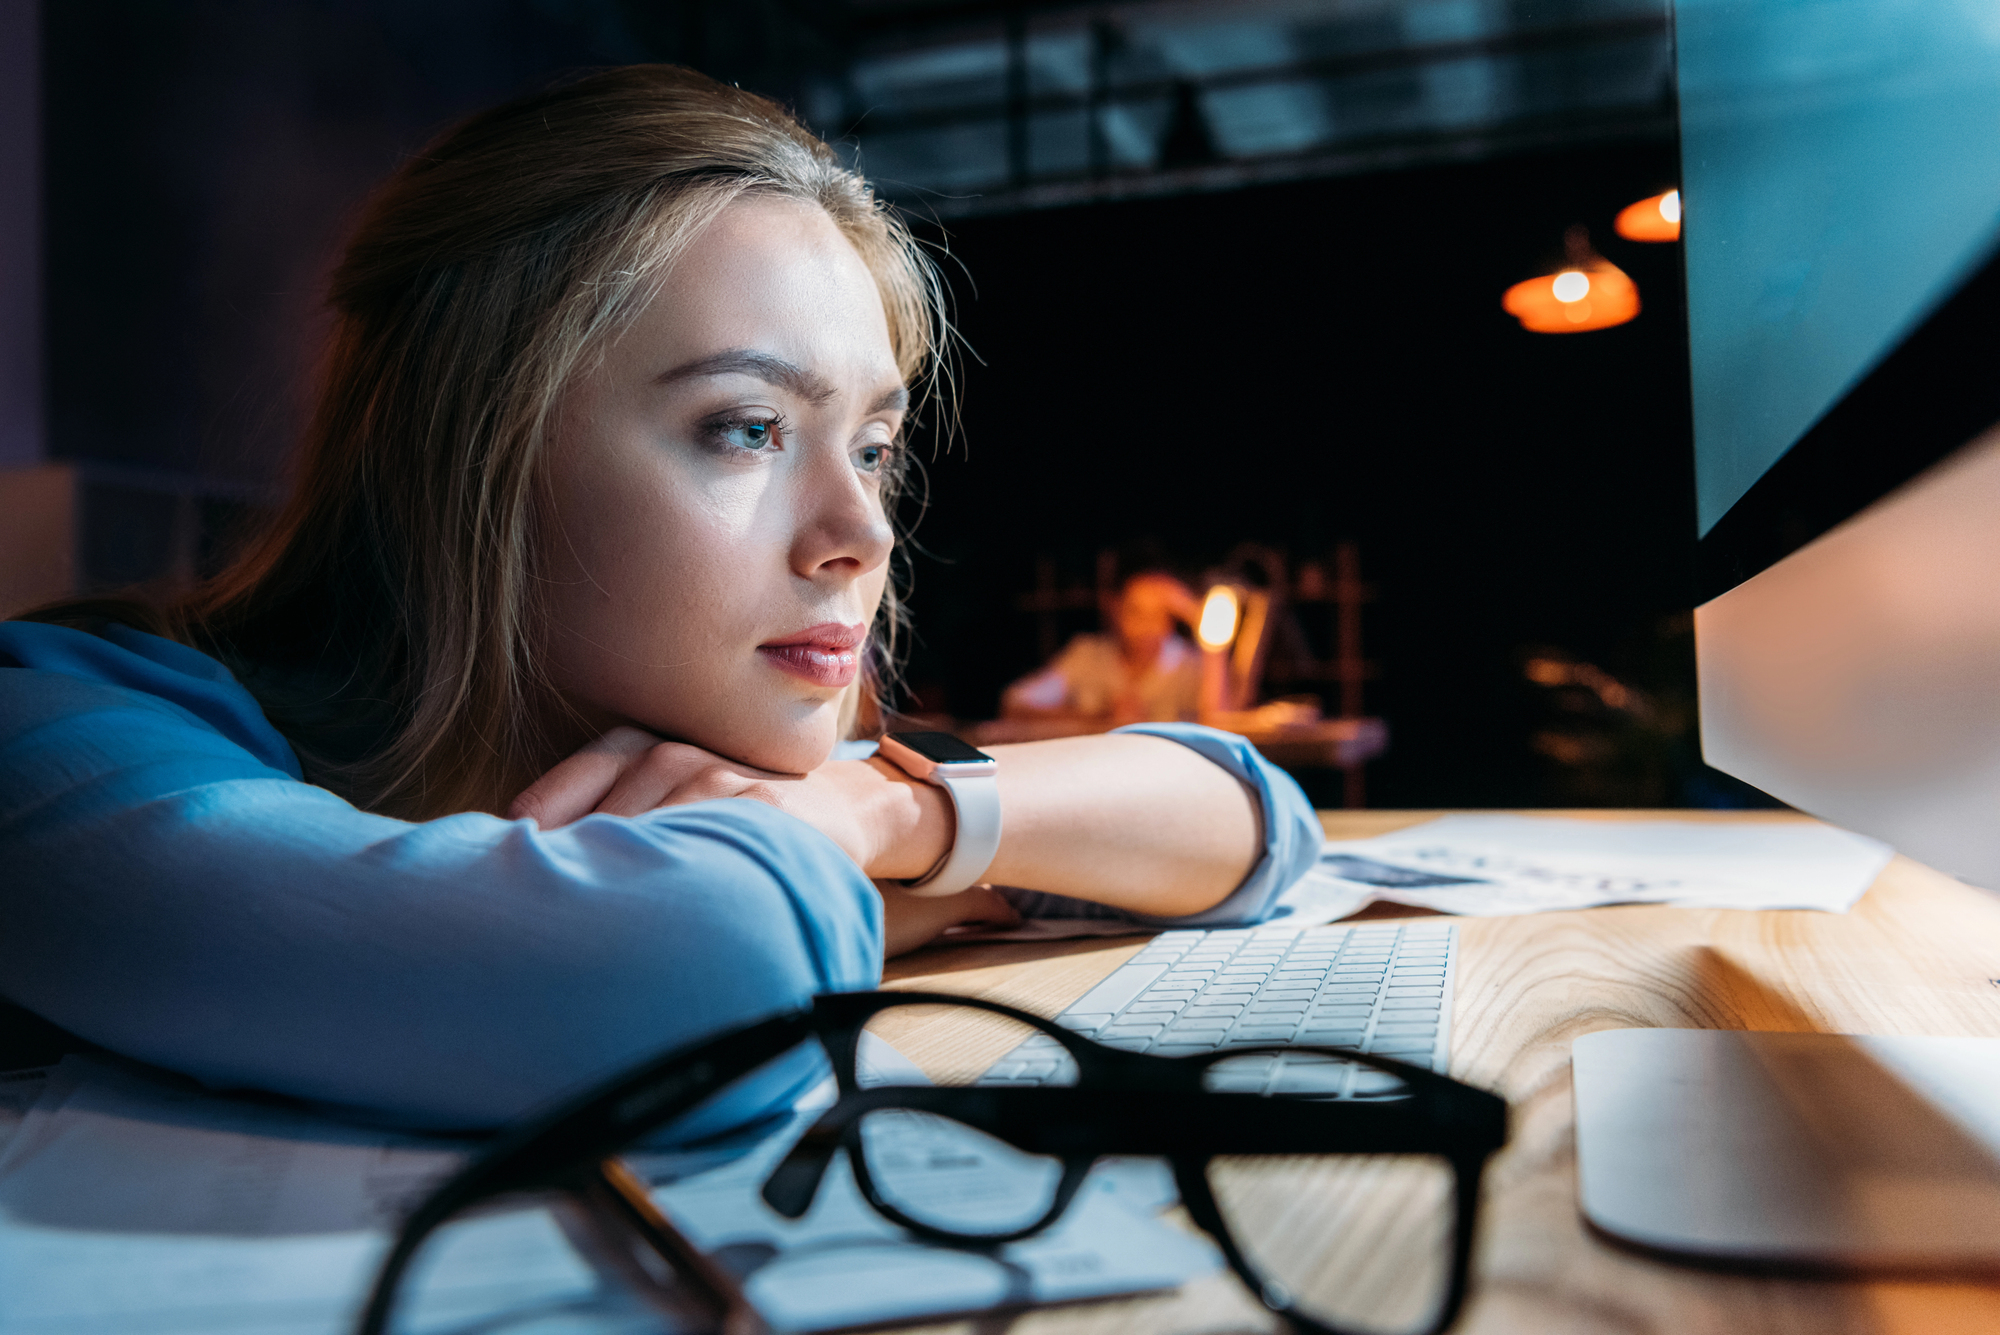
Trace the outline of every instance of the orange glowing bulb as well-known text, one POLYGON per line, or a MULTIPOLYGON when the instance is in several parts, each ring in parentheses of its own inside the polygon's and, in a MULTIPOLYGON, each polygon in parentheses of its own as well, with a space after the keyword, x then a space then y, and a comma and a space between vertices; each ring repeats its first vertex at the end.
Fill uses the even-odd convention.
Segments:
POLYGON ((1671 242, 1679 239, 1682 213, 1680 194, 1677 189, 1633 203, 1621 210, 1614 222, 1616 233, 1629 240, 1643 242, 1671 242))
POLYGON ((1515 284, 1504 292, 1502 306, 1529 331, 1543 333, 1576 333, 1612 327, 1633 319, 1640 311, 1639 292, 1629 276, 1592 251, 1587 230, 1580 225, 1568 229, 1565 240, 1569 263, 1558 271, 1515 284))
POLYGON ((1203 646, 1212 651, 1227 647, 1235 635, 1238 619, 1238 601, 1233 589, 1226 585, 1217 585, 1209 590, 1200 614, 1197 637, 1203 646))
POLYGON ((1589 278, 1582 270, 1564 270, 1554 276, 1551 283, 1551 291, 1557 301, 1569 304, 1584 300, 1590 294, 1591 286, 1589 278))
POLYGON ((1509 287, 1503 297, 1503 309, 1515 316, 1526 330, 1541 333, 1576 333, 1608 328, 1630 321, 1641 311, 1637 286, 1621 270, 1601 259, 1584 266, 1524 281, 1509 287))

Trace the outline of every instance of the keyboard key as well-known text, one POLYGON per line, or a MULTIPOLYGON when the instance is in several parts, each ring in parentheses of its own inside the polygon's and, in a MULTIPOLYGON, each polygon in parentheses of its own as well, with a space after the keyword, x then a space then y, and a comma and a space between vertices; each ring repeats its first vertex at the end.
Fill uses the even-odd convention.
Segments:
POLYGON ((1442 987, 1400 987, 1392 984, 1384 992, 1385 999, 1404 999, 1427 998, 1441 1001, 1442 987))
POLYGON ((1296 1042, 1339 1047, 1357 1047, 1364 1039, 1364 1030, 1360 1027, 1318 1027, 1309 1023, 1296 1037, 1296 1042))
POLYGON ((1064 1027, 1079 1032, 1091 1032, 1114 1019, 1111 1014, 1066 1014, 1059 1017, 1057 1022, 1064 1027))
MULTIPOLYGON (((1434 1022, 1415 1024, 1391 1023, 1378 1023, 1375 1030, 1376 1037, 1380 1040, 1397 1037, 1408 1037, 1414 1039, 1420 1037, 1427 1038, 1434 1035, 1437 1027, 1434 1022)), ((1115 1028, 1106 1032, 1116 1032, 1115 1028)))
POLYGON ((1294 1024, 1247 1023, 1235 1030, 1231 1036, 1238 1039, 1281 1041, 1290 1039, 1298 1027, 1294 1024))

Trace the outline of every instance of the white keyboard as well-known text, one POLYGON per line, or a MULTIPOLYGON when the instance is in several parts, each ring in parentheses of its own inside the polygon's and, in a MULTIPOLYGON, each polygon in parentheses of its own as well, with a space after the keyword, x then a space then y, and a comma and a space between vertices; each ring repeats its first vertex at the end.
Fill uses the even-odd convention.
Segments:
MULTIPOLYGON (((1297 1044, 1341 1047, 1388 1056, 1443 1073, 1447 1064, 1457 928, 1448 922, 1419 920, 1301 929, 1267 928, 1165 932, 1064 1012, 1056 1023, 1110 1046, 1165 1055, 1182 1055, 1235 1047, 1297 1044)), ((1214 1079, 1217 1088, 1365 1098, 1392 1083, 1361 1067, 1312 1054, 1239 1061, 1214 1079)), ((1073 1079, 1073 1062, 1054 1040, 1037 1035, 1009 1052, 982 1077, 981 1084, 1036 1085, 1073 1079)))

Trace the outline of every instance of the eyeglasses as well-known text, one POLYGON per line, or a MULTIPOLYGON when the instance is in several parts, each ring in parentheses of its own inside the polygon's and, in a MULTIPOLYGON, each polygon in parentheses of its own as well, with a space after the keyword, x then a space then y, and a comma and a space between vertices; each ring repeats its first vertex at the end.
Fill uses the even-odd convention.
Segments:
POLYGON ((645 1183, 617 1157, 743 1078, 816 1040, 830 1059, 840 1093, 762 1184, 762 1198, 778 1215, 797 1220, 809 1211, 837 1151, 845 1151, 856 1187, 874 1211, 920 1238, 958 1248, 989 1249, 1038 1234, 1062 1217, 1100 1156, 1155 1156, 1170 1164, 1188 1218, 1212 1238, 1233 1270, 1263 1305, 1309 1335, 1433 1335, 1450 1327, 1464 1303, 1482 1167, 1506 1139, 1506 1105, 1499 1097, 1391 1059, 1330 1048, 1247 1046, 1188 1056, 1154 1056, 1106 1047, 1023 1011, 978 999, 907 991, 823 994, 810 1005, 657 1058, 502 1136, 412 1211, 384 1260, 357 1328, 361 1335, 383 1335, 418 1250, 444 1224, 497 1197, 530 1192, 563 1192, 618 1240, 627 1277, 664 1290, 682 1313, 692 1289, 731 1335, 764 1330, 739 1277, 702 1252, 658 1209, 645 1183), (866 1081, 874 1039, 926 1052, 929 1084, 866 1081))

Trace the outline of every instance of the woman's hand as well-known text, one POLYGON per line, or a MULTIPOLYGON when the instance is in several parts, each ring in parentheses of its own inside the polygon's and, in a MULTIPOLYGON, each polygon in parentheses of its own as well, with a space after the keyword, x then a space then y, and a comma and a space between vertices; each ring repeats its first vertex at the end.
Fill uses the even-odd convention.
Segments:
POLYGON ((1009 902, 986 885, 943 897, 911 895, 887 880, 878 865, 900 866, 903 879, 921 874, 940 851, 894 854, 877 850, 885 832, 869 817, 891 807, 899 791, 913 788, 913 782, 892 767, 864 762, 835 762, 804 776, 780 774, 730 761, 691 745, 667 742, 636 728, 620 726, 561 762, 512 801, 508 817, 533 819, 541 828, 554 828, 595 813, 631 816, 662 807, 734 796, 762 801, 806 820, 832 839, 876 880, 884 905, 886 955, 895 956, 932 942, 953 926, 972 924, 1010 928, 1022 920, 1009 902))
POLYGON ((745 798, 764 802, 803 820, 831 838, 872 878, 910 879, 921 875, 945 852, 952 829, 948 800, 939 789, 917 782, 884 761, 830 762, 803 776, 766 771, 684 743, 668 742, 640 729, 626 726, 612 729, 552 768, 512 801, 507 817, 532 819, 544 829, 555 828, 594 813, 635 816, 657 808, 725 798, 745 798))
POLYGON ((962 925, 976 925, 1006 929, 1019 925, 1022 919, 1011 903, 991 887, 982 885, 948 896, 914 896, 893 883, 876 882, 884 902, 885 954, 891 958, 935 941, 950 928, 962 925))

